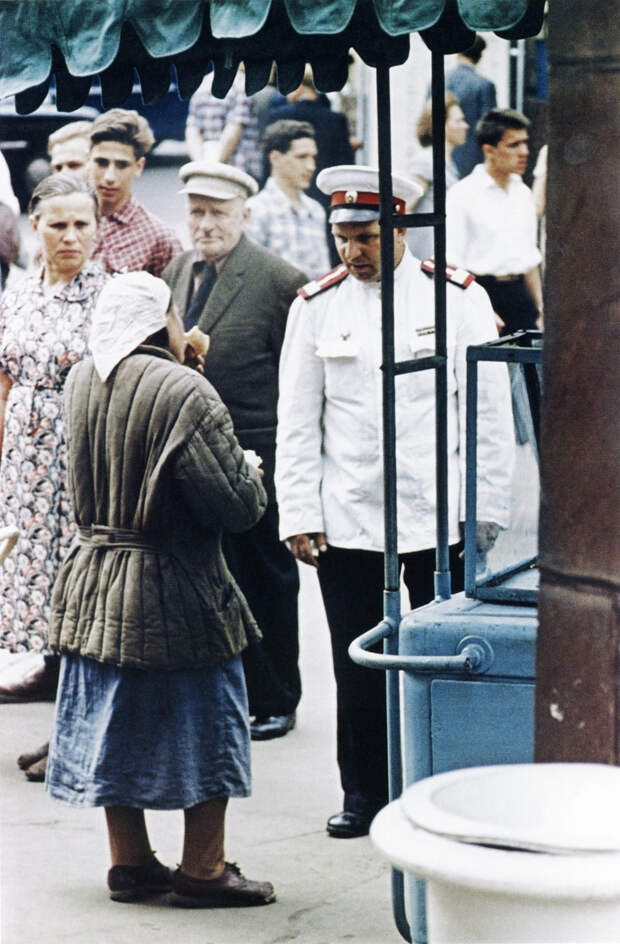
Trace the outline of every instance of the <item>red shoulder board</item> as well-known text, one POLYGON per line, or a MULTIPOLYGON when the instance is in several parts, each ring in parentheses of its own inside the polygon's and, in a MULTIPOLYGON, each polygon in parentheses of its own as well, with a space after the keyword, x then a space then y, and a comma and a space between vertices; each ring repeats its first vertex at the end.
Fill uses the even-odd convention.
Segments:
MULTIPOLYGON (((475 280, 475 275, 464 269, 446 264, 445 276, 447 281, 463 289, 469 287, 475 280)), ((421 269, 430 276, 434 276, 435 272, 435 262, 433 258, 425 259, 421 264, 421 269)))
POLYGON ((323 276, 322 276, 307 283, 297 290, 297 294, 304 299, 309 299, 340 282, 347 276, 348 272, 347 268, 342 263, 323 276))

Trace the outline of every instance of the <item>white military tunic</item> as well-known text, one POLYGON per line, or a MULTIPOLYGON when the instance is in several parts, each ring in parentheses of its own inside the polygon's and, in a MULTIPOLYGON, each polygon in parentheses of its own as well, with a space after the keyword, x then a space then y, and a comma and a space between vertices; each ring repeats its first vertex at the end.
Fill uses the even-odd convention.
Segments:
MULTIPOLYGON (((382 362, 380 282, 365 283, 351 276, 307 300, 300 297, 291 306, 281 358, 276 465, 276 483, 282 539, 301 533, 325 532, 329 544, 339 547, 383 551, 382 362)), ((435 420, 434 371, 423 371, 396 377, 398 551, 404 553, 435 547, 435 420)), ((487 293, 474 283, 466 289, 447 283, 449 532, 450 544, 459 541, 459 523, 464 517, 466 347, 498 337, 487 293)), ((508 375, 504 364, 479 365, 478 447, 478 518, 508 526, 514 443, 508 375)), ((435 353, 433 278, 422 272, 419 261, 406 251, 394 274, 395 344, 397 362, 435 353)))

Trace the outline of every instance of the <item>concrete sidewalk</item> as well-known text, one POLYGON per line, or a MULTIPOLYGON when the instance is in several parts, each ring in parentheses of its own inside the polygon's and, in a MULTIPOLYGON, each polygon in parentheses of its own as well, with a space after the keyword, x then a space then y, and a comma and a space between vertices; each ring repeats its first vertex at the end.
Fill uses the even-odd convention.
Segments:
MULTIPOLYGON (((38 746, 49 734, 53 707, 49 702, 21 706, 0 705, 1 873, 1 944, 244 944, 282 944, 293 940, 303 944, 382 944, 401 940, 392 920, 388 866, 376 854, 367 838, 335 841, 325 834, 325 819, 342 807, 335 756, 335 690, 331 669, 328 633, 316 576, 302 566, 301 626, 303 695, 297 729, 282 739, 253 744, 254 794, 249 800, 230 801, 228 820, 227 858, 238 862, 247 877, 273 881, 278 899, 274 905, 254 909, 186 910, 167 907, 163 898, 136 905, 113 903, 108 898, 105 880, 109 862, 102 810, 73 810, 49 799, 42 785, 27 782, 15 762, 18 753, 38 746)), ((152 843, 161 861, 176 866, 181 853, 182 813, 148 813, 152 843)))

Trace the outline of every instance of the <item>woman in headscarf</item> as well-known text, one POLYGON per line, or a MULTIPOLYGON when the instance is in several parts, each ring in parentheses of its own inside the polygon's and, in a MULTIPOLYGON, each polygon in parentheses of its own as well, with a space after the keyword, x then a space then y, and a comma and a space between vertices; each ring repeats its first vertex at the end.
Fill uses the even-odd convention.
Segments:
MULTIPOLYGON (((0 647, 25 655, 9 663, 0 677, 0 701, 24 701, 54 698, 58 674, 57 661, 48 652, 48 627, 52 587, 59 566, 73 540, 75 528, 67 494, 65 429, 62 406, 63 386, 70 367, 85 355, 92 311, 108 275, 88 261, 99 215, 95 196, 87 183, 74 173, 49 176, 36 187, 29 206, 30 221, 37 235, 42 263, 41 271, 24 279, 3 294, 0 309, 0 526, 17 526, 20 532, 18 545, 0 567, 0 647)), ((43 780, 47 744, 18 760, 30 779, 43 780)))
POLYGON ((221 550, 221 530, 243 531, 257 522, 266 507, 266 496, 257 471, 248 465, 234 435, 229 413, 205 377, 183 365, 185 350, 183 328, 165 283, 142 271, 114 277, 103 290, 94 313, 90 344, 93 354, 70 372, 66 387, 65 404, 69 438, 69 481, 80 538, 61 568, 54 592, 50 642, 63 654, 46 786, 52 797, 76 806, 104 806, 112 861, 107 879, 111 898, 128 902, 173 888, 172 903, 192 907, 265 904, 275 899, 271 883, 249 881, 224 858, 224 820, 228 797, 250 794, 248 707, 240 653, 257 629, 246 602, 227 569, 221 550), (144 816, 144 809, 184 809, 185 833, 181 867, 173 874, 152 853, 144 816))

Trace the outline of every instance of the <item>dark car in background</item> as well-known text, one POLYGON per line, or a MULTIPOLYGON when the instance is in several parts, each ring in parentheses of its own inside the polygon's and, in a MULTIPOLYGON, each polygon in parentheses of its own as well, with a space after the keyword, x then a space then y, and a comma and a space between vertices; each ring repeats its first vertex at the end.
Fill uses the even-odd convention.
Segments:
POLYGON ((90 107, 84 107, 69 113, 58 112, 51 101, 45 103, 35 112, 25 115, 16 114, 13 99, 5 99, 0 104, 0 147, 10 169, 13 188, 22 208, 25 209, 33 189, 39 181, 49 174, 50 168, 47 152, 47 142, 49 135, 67 123, 82 120, 93 120, 100 112, 90 107))
MULTIPOLYGON (((148 121, 155 137, 156 143, 166 140, 184 141, 189 102, 180 98, 176 81, 172 80, 168 93, 158 102, 154 104, 143 104, 140 84, 137 77, 130 95, 123 104, 123 108, 135 110, 148 121)), ((86 105, 100 112, 104 110, 101 98, 100 86, 98 81, 93 81, 86 105)))
MULTIPOLYGON (((50 168, 47 152, 47 141, 50 134, 69 122, 94 119, 103 109, 99 84, 97 80, 92 86, 86 104, 73 112, 59 112, 56 108, 55 87, 52 83, 45 101, 36 111, 26 115, 19 115, 15 110, 13 98, 0 101, 0 148, 9 165, 13 187, 23 209, 27 206, 32 191, 39 181, 49 174, 50 168)), ((136 110, 148 120, 157 143, 166 140, 184 141, 188 104, 179 97, 175 81, 171 82, 170 90, 159 103, 148 105, 143 104, 139 82, 135 81, 131 94, 121 107, 136 110)))

